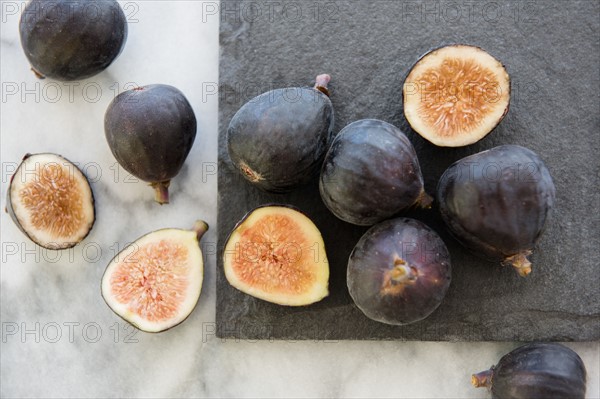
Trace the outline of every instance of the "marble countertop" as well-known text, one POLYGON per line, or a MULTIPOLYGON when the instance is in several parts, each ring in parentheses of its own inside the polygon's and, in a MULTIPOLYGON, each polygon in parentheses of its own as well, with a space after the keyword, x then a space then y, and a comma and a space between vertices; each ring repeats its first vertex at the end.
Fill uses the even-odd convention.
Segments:
MULTIPOLYGON (((470 387, 470 373, 488 368, 518 343, 464 343, 345 341, 264 341, 222 340, 215 337, 215 285, 216 233, 213 227, 203 240, 206 262, 204 287, 199 304, 185 323, 160 335, 138 332, 111 312, 100 296, 100 279, 108 262, 125 244, 150 231, 165 227, 190 227, 197 217, 216 227, 217 199, 217 147, 219 3, 214 1, 143 1, 121 2, 129 21, 129 37, 122 55, 104 72, 87 80, 69 83, 35 79, 19 44, 18 21, 23 2, 2 1, 1 50, 0 48, 2 95, 0 112, 1 198, 4 209, 8 180, 25 153, 56 152, 78 163, 90 179, 96 199, 97 221, 86 240, 71 250, 59 252, 40 249, 27 239, 4 212, 1 216, 2 265, 0 271, 1 307, 0 396, 5 397, 310 397, 485 398, 489 393, 470 387), (199 123, 197 139, 183 170, 171 185, 171 204, 161 207, 154 203, 151 189, 119 168, 106 143, 103 131, 103 117, 107 106, 117 93, 135 85, 169 83, 183 91, 193 106, 199 123)), ((600 398, 600 343, 567 343, 580 354, 588 370, 588 398, 600 398)))

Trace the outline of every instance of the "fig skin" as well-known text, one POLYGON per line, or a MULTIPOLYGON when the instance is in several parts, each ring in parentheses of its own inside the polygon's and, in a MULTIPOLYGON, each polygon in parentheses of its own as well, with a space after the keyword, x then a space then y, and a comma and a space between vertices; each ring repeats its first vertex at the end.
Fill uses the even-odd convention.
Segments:
POLYGON ((43 248, 53 250, 63 250, 72 248, 87 238, 95 225, 96 219, 95 197, 87 176, 72 162, 66 158, 60 155, 52 153, 39 153, 35 154, 27 153, 22 159, 21 163, 22 163, 32 156, 50 156, 60 158, 77 170, 86 181, 88 186, 90 187, 91 203, 90 205, 92 209, 93 215, 86 234, 84 235, 77 241, 61 247, 49 246, 44 245, 36 240, 21 224, 14 210, 11 197, 12 185, 16 175, 21 165, 16 169, 15 173, 11 177, 7 192, 5 212, 10 216, 12 220, 21 232, 29 239, 37 245, 43 248))
POLYGON ((449 253, 443 241, 432 229, 419 221, 407 218, 398 218, 379 223, 367 231, 359 241, 350 255, 347 271, 347 282, 350 295, 359 309, 372 320, 393 325, 403 325, 419 321, 429 316, 441 303, 451 283, 451 266, 449 253))
POLYGON ((437 199, 442 217, 452 235, 467 248, 476 254, 488 259, 497 260, 515 267, 521 276, 525 276, 531 272, 531 264, 527 258, 532 252, 543 231, 549 214, 555 203, 555 189, 550 173, 539 156, 529 149, 515 145, 503 145, 462 159, 450 166, 440 179, 437 189, 437 199))
POLYGON ((319 75, 316 79, 315 87, 277 89, 262 94, 250 100, 239 109, 230 122, 227 132, 227 148, 230 159, 234 166, 246 180, 264 191, 276 193, 285 193, 307 183, 318 171, 331 139, 334 122, 334 113, 327 89, 327 85, 330 79, 329 75, 319 75))
POLYGON ((324 161, 321 172, 319 188, 322 200, 329 210, 342 220, 356 225, 369 226, 391 217, 401 211, 413 206, 429 207, 432 199, 424 191, 422 174, 415 150, 409 140, 400 129, 384 121, 373 119, 366 119, 354 122, 345 127, 334 139, 324 161))
POLYGON ((121 166, 133 175, 149 183, 154 187, 156 194, 155 200, 160 204, 169 203, 168 188, 171 179, 179 173, 193 145, 196 136, 197 122, 193 109, 183 93, 173 86, 159 84, 154 84, 141 87, 121 93, 111 103, 106 112, 104 122, 106 139, 113 154, 121 166))
POLYGON ((473 375, 471 382, 476 387, 486 387, 490 389, 494 399, 584 399, 586 390, 586 370, 583 361, 574 351, 562 345, 555 343, 532 343, 520 347, 503 356, 497 365, 488 370, 473 375))
POLYGON ((49 1, 43 0, 32 0, 26 5, 20 20, 20 36, 22 46, 35 74, 40 78, 48 77, 61 81, 69 81, 83 79, 96 75, 108 67, 121 53, 127 38, 127 23, 126 18, 119 4, 113 0, 96 0, 82 1, 60 0, 49 1))

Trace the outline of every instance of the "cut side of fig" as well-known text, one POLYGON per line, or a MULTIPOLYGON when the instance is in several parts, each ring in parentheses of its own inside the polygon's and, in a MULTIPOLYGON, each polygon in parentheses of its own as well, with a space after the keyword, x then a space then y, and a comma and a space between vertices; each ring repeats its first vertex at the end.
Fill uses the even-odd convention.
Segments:
POLYGON ((194 143, 197 127, 197 121, 192 107, 182 92, 172 86, 160 84, 154 84, 133 89, 119 94, 111 103, 106 111, 104 123, 106 139, 114 156, 122 167, 136 177, 149 183, 155 189, 155 201, 162 205, 169 202, 168 188, 171 180, 179 173, 194 143))
POLYGON ((328 295, 329 266, 322 237, 318 229, 310 219, 299 211, 284 205, 271 205, 257 208, 245 216, 237 225, 228 238, 224 252, 224 269, 227 280, 234 287, 247 294, 266 301, 282 305, 293 306, 308 305, 319 301, 328 295))
POLYGON ((84 239, 90 231, 95 221, 95 211, 93 194, 87 178, 73 163, 59 155, 48 153, 27 154, 12 177, 8 190, 6 210, 19 228, 35 243, 45 248, 59 250, 73 247, 84 239))
POLYGON ((189 316, 197 304, 201 291, 203 279, 203 258, 199 243, 202 236, 208 229, 208 225, 202 221, 197 221, 192 230, 168 228, 156 231, 143 236, 128 246, 111 261, 102 278, 102 295, 107 304, 115 313, 140 330, 147 332, 160 332, 178 325, 189 316))
POLYGON ((306 183, 318 172, 331 139, 334 120, 334 113, 327 86, 330 79, 329 75, 324 74, 318 76, 314 87, 276 89, 262 94, 252 99, 240 108, 231 120, 227 132, 227 146, 229 157, 235 168, 244 178, 257 187, 269 192, 281 193, 290 191, 297 187, 306 183))
POLYGON ((432 51, 423 56, 413 67, 405 80, 403 88, 404 114, 411 127, 424 138, 437 146, 450 147, 464 146, 477 142, 493 130, 508 112, 510 100, 510 78, 503 65, 496 59, 481 48, 468 45, 450 45, 432 51))
POLYGON ((486 387, 491 391, 493 399, 521 399, 525 398, 572 399, 585 399, 587 375, 585 365, 577 353, 563 345, 555 343, 530 343, 515 349, 501 358, 498 364, 485 371, 473 375, 471 381, 475 387, 486 387))
POLYGON ((437 189, 437 199, 442 217, 452 235, 467 248, 477 255, 513 266, 520 276, 527 276, 531 271, 531 263, 528 258, 532 253, 544 230, 547 219, 555 203, 555 187, 549 171, 539 156, 529 149, 515 145, 503 145, 464 158, 451 165, 440 178, 437 189))
POLYGON ((325 157, 321 172, 319 188, 322 200, 329 210, 339 218, 352 224, 368 226, 389 218, 402 211, 412 207, 429 208, 432 200, 424 190, 423 179, 417 155, 410 141, 400 129, 384 121, 372 119, 366 119, 351 123, 336 135, 325 157))
POLYGON ((357 306, 366 316, 375 321, 393 325, 401 325, 413 323, 428 317, 442 303, 451 282, 451 269, 450 256, 446 246, 436 232, 421 222, 407 218, 398 218, 382 222, 374 226, 363 235, 350 255, 347 271, 347 283, 350 295, 357 306))
POLYGON ((20 21, 20 36, 22 46, 35 74, 40 78, 48 77, 62 81, 69 81, 87 78, 97 74, 109 66, 122 51, 127 37, 127 20, 118 2, 114 0, 89 0, 83 1, 61 0, 33 0, 28 2, 23 11, 20 21))

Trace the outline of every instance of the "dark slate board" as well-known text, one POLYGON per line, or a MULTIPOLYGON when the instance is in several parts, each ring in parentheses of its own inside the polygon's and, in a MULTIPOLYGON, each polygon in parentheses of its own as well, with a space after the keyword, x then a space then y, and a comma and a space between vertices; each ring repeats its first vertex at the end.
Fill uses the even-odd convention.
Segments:
POLYGON ((302 2, 225 1, 221 5, 220 115, 219 164, 219 256, 217 272, 217 335, 248 339, 380 339, 462 341, 596 340, 600 338, 599 197, 600 65, 599 2, 552 2, 476 3, 475 7, 457 2, 349 1, 302 2), (436 209, 408 214, 435 228, 446 242, 452 254, 453 280, 445 301, 427 320, 399 328, 370 321, 353 305, 345 284, 346 263, 351 250, 365 229, 336 220, 321 203, 316 183, 288 195, 268 195, 250 186, 229 167, 224 139, 229 120, 242 104, 261 92, 280 87, 307 86, 318 73, 332 74, 331 97, 336 113, 335 134, 348 123, 363 118, 379 118, 401 127, 413 142, 420 159, 428 192, 432 193, 444 169, 457 159, 501 144, 514 143, 531 148, 543 157, 557 185, 557 207, 533 258, 534 270, 528 278, 520 278, 513 270, 482 261, 469 254, 447 234, 436 209), (512 79, 512 99, 510 112, 500 126, 485 139, 471 146, 457 149, 435 148, 408 128, 403 116, 401 94, 403 79, 412 64, 425 52, 440 45, 460 42, 482 46, 504 63, 512 79), (318 304, 299 308, 282 307, 249 297, 229 286, 223 273, 221 255, 225 240, 237 221, 248 211, 263 203, 291 203, 306 212, 315 222, 324 236, 331 267, 330 296, 318 304))

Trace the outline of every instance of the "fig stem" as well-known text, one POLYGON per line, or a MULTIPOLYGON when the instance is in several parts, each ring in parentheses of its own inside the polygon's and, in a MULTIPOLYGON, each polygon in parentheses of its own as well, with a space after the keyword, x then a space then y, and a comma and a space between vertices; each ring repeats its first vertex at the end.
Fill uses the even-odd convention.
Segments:
POLYGON ((480 372, 476 374, 473 374, 471 378, 471 382, 474 387, 479 388, 484 387, 491 388, 492 382, 493 372, 493 368, 491 368, 491 369, 480 372))
POLYGON ((514 255, 506 258, 502 263, 506 265, 510 265, 513 266, 521 277, 525 277, 531 273, 531 269, 532 263, 528 260, 527 256, 531 255, 533 251, 526 250, 514 255))
POLYGON ((39 79, 45 79, 45 76, 34 68, 32 66, 31 69, 35 76, 39 79))
POLYGON ((151 185, 154 189, 155 191, 155 201, 159 203, 161 205, 170 203, 169 202, 169 195, 168 188, 170 184, 170 180, 167 180, 167 181, 151 183, 151 185))
POLYGON ((209 225, 205 222, 202 220, 197 220, 192 228, 192 229, 196 234, 198 241, 200 241, 202 237, 209 229, 209 225))
POLYGON ((423 209, 430 209, 432 205, 433 201, 433 198, 423 190, 420 194, 415 203, 417 206, 423 209))
POLYGON ((327 87, 331 79, 330 75, 326 74, 322 74, 317 76, 315 80, 316 82, 314 88, 320 91, 329 97, 330 95, 329 91, 327 87))

